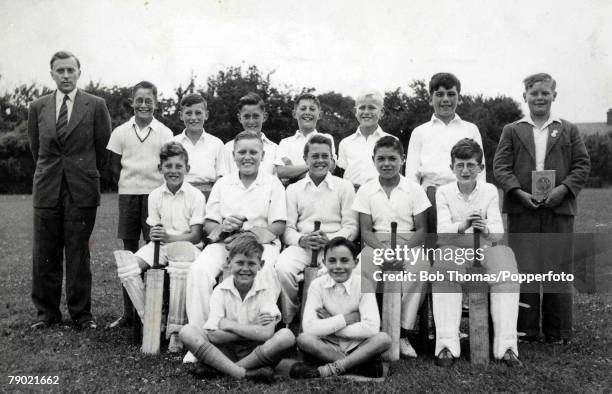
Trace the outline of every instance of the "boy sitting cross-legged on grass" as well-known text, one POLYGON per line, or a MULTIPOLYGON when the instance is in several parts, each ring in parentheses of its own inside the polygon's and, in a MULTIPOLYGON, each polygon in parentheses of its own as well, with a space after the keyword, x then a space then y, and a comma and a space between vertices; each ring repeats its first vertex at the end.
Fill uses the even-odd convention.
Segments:
POLYGON ((246 378, 263 381, 272 381, 274 372, 271 367, 279 361, 281 355, 295 344, 295 338, 289 329, 282 329, 275 333, 274 329, 280 318, 280 312, 276 304, 275 295, 269 289, 265 281, 260 280, 258 272, 262 267, 263 246, 259 244, 254 236, 247 234, 241 234, 233 242, 229 252, 228 259, 231 275, 215 288, 210 299, 210 310, 209 317, 203 328, 192 324, 183 327, 180 333, 181 340, 200 362, 237 379, 246 378))
POLYGON ((304 332, 298 337, 298 348, 310 359, 323 365, 315 367, 305 363, 298 363, 293 365, 290 371, 291 378, 311 378, 337 376, 347 372, 377 378, 383 376, 382 363, 378 357, 391 346, 391 339, 386 333, 380 332, 380 320, 375 293, 361 293, 361 280, 352 274, 357 264, 356 257, 359 251, 355 244, 343 237, 335 237, 324 248, 324 263, 328 272, 311 283, 303 317, 304 332))

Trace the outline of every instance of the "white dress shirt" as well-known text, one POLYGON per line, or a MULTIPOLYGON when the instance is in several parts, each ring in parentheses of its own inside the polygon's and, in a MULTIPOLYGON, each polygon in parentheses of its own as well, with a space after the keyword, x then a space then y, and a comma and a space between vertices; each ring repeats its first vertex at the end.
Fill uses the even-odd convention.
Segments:
MULTIPOLYGON (((499 199, 498 190, 495 185, 489 183, 477 181, 475 188, 469 196, 467 196, 461 193, 456 182, 441 186, 437 189, 436 194, 438 243, 441 245, 457 245, 452 239, 460 239, 463 243, 472 241, 465 236, 453 237, 443 236, 443 234, 458 234, 459 225, 468 218, 471 212, 478 209, 485 220, 490 233, 487 238, 493 241, 499 240, 504 232, 503 222, 499 205, 499 199)), ((473 227, 469 227, 464 233, 473 233, 473 227)))
POLYGON ((210 134, 203 131, 200 137, 194 144, 190 138, 186 135, 186 130, 174 137, 174 141, 181 143, 188 152, 190 169, 189 173, 185 175, 185 180, 190 183, 197 185, 215 182, 217 178, 224 175, 230 171, 227 167, 228 162, 226 156, 224 145, 220 139, 210 134))
MULTIPOLYGON (((67 111, 67 123, 69 123, 71 116, 77 90, 76 88, 66 95, 70 98, 66 101, 67 111)), ((56 123, 58 119, 60 111, 64 98, 66 94, 56 89, 55 99, 56 97, 56 123)))
POLYGON ((315 135, 322 135, 330 139, 332 146, 332 157, 335 161, 336 157, 335 145, 333 137, 329 134, 325 133, 319 133, 316 129, 305 136, 299 129, 295 134, 295 135, 282 139, 279 144, 276 153, 276 157, 275 164, 280 166, 284 165, 282 158, 288 158, 293 163, 290 165, 305 165, 304 156, 304 147, 310 138, 315 135))
POLYGON ((223 219, 231 215, 242 215, 248 219, 243 226, 244 231, 254 227, 266 227, 276 221, 287 221, 285 189, 279 179, 275 176, 263 173, 260 171, 251 185, 247 189, 240 179, 237 171, 219 179, 212 188, 206 208, 206 219, 212 220, 221 223, 223 219))
POLYGON ((389 198, 377 178, 363 185, 357 192, 353 205, 353 210, 372 216, 373 230, 376 232, 389 233, 391 222, 395 221, 398 225, 397 229, 398 233, 406 233, 415 231, 414 222, 413 217, 425 211, 431 205, 424 190, 414 182, 400 175, 400 181, 397 187, 393 189, 389 198))
POLYGON ((374 146, 377 141, 384 136, 390 135, 382 130, 379 126, 374 132, 366 138, 358 128, 356 132, 346 137, 340 142, 338 152, 338 166, 345 170, 343 178, 348 180, 355 185, 362 185, 371 180, 378 177, 378 174, 372 159, 374 146))
POLYGON ((561 120, 557 117, 551 116, 549 118, 544 124, 541 128, 538 128, 529 116, 526 116, 517 122, 518 123, 524 122, 530 124, 533 128, 533 132, 535 148, 535 156, 536 170, 539 171, 546 169, 544 167, 547 145, 549 133, 549 127, 552 123, 556 122, 561 124, 561 120))
POLYGON ((170 191, 165 183, 161 186, 151 192, 148 199, 148 217, 146 221, 148 225, 153 226, 161 223, 168 234, 173 235, 178 235, 190 232, 190 226, 204 223, 206 208, 206 201, 204 195, 197 189, 184 181, 178 191, 174 194, 170 191))
POLYGON ((287 224, 284 235, 284 241, 286 245, 298 245, 300 237, 314 230, 314 220, 321 221, 321 229, 330 239, 339 236, 352 240, 356 238, 358 230, 358 217, 357 212, 352 210, 352 206, 355 194, 353 185, 346 180, 339 178, 328 173, 322 182, 317 187, 308 174, 303 179, 289 186, 286 191, 287 195, 287 224))
MULTIPOLYGON (((480 134, 475 124, 462 120, 457 114, 447 125, 433 114, 431 120, 415 128, 411 135, 408 147, 405 176, 420 185, 425 189, 429 186, 437 187, 456 181, 455 175, 450 167, 451 161, 450 153, 454 145, 463 138, 473 138, 482 148, 483 146, 480 134)), ((486 182, 486 174, 483 169, 478 178, 481 182, 486 182)))
POLYGON ((267 285, 260 275, 261 270, 255 277, 251 288, 243 300, 235 286, 233 276, 229 276, 213 290, 210 300, 210 310, 208 319, 204 325, 204 329, 211 330, 218 330, 219 321, 224 318, 245 325, 255 324, 257 316, 261 313, 268 313, 275 317, 274 325, 280 320, 281 314, 277 306, 273 293, 269 290, 267 285))

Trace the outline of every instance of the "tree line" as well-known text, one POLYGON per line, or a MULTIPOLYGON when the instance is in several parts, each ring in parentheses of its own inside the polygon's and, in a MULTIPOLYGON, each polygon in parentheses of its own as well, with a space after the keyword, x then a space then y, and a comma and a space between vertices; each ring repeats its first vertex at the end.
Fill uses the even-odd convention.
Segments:
MULTIPOLYGON (((170 97, 160 96, 155 117, 165 124, 177 135, 185 128, 179 116, 179 104, 183 96, 190 93, 200 93, 207 99, 210 116, 204 128, 225 142, 231 140, 241 129, 236 114, 236 104, 239 98, 250 91, 258 93, 266 102, 269 115, 263 129, 267 137, 278 143, 281 139, 294 134, 297 129, 297 122, 292 118, 293 100, 298 94, 304 92, 316 92, 313 88, 296 89, 288 86, 282 87, 274 86, 271 81, 272 73, 264 73, 255 66, 244 67, 228 67, 207 78, 206 85, 198 85, 194 76, 185 86, 178 86, 170 97)), ((35 166, 32 160, 27 137, 27 117, 29 104, 39 96, 51 92, 31 82, 0 95, 0 193, 31 193, 32 177, 35 166)), ((487 168, 487 181, 494 183, 491 165, 503 125, 519 119, 523 116, 519 103, 507 96, 487 97, 480 95, 461 95, 462 100, 456 111, 462 118, 477 125, 482 137, 487 168)), ((406 147, 413 129, 431 118, 432 113, 426 81, 416 80, 409 83, 407 92, 401 88, 385 92, 385 113, 380 123, 384 130, 398 137, 406 147)), ((354 99, 332 91, 317 95, 321 103, 321 118, 318 123, 317 130, 333 135, 337 146, 341 139, 354 132, 358 124, 354 116, 354 99)), ((588 186, 599 187, 612 185, 612 133, 605 135, 589 135, 584 140, 591 156, 592 168, 588 186)), ((106 86, 99 82, 91 82, 83 88, 88 92, 105 99, 111 116, 113 128, 127 121, 132 115, 130 100, 132 87, 106 86)), ((108 171, 102 175, 102 190, 107 191, 116 190, 108 171)))

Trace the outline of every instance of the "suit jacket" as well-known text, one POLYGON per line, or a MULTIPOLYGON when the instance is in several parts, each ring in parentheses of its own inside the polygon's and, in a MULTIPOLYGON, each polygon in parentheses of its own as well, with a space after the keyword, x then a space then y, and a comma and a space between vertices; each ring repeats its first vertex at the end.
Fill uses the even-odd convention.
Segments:
POLYGON ((55 93, 44 96, 30 104, 28 122, 28 134, 31 150, 36 167, 33 179, 33 206, 39 208, 55 207, 59 203, 62 180, 64 176, 75 205, 82 207, 96 207, 100 201, 100 173, 106 164, 107 158, 106 146, 111 132, 111 120, 104 100, 78 89, 76 94, 69 122, 63 137, 59 140, 56 129, 56 108, 55 93))
MULTIPOLYGON (((527 209, 510 193, 514 189, 519 188, 529 193, 532 193, 532 178, 531 171, 536 170, 535 155, 535 146, 532 125, 525 122, 515 122, 504 126, 495 155, 493 164, 494 176, 504 191, 503 212, 513 214, 520 213, 527 209)), ((555 179, 555 186, 564 184, 570 191, 559 205, 553 208, 554 213, 562 215, 575 215, 577 211, 576 198, 586 181, 590 171, 590 159, 584 143, 576 126, 562 119, 560 123, 556 121, 550 124, 544 166, 545 170, 556 170, 555 179)))

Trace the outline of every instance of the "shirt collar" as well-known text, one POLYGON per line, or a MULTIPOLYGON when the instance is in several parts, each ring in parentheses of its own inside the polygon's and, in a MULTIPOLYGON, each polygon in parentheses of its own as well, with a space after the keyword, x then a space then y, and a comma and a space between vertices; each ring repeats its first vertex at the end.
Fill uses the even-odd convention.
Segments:
MULTIPOLYGON (((468 200, 470 200, 476 195, 480 188, 480 183, 477 179, 476 184, 474 189, 468 196, 468 200)), ((454 190, 456 194, 459 198, 463 199, 465 198, 463 193, 459 190, 458 183, 454 181, 454 190)))
MULTIPOLYGON (((254 280, 252 285, 244 299, 245 300, 253 296, 261 291, 266 290, 266 286, 260 278, 259 274, 257 274, 254 280)), ((233 275, 231 275, 223 281, 217 286, 223 289, 228 290, 238 297, 240 297, 240 294, 237 288, 235 287, 233 275)))
MULTIPOLYGON (((323 180, 319 185, 319 186, 324 183, 325 183, 330 190, 334 190, 334 188, 332 180, 332 176, 330 172, 328 170, 328 172, 323 180)), ((311 177, 309 173, 308 172, 305 178, 304 187, 305 190, 308 186, 308 185, 312 185, 313 187, 317 187, 311 177)))
POLYGON ((351 295, 351 290, 350 292, 353 277, 352 274, 349 277, 345 282, 339 283, 333 280, 329 274, 327 274, 327 278, 324 284, 323 285, 324 288, 332 288, 337 285, 339 286, 343 286, 345 289, 348 295, 351 295))
MULTIPOLYGON (((186 139, 190 141, 191 141, 187 135, 186 134, 186 129, 184 129, 182 133, 180 135, 181 140, 185 140, 186 139)), ((198 140, 198 142, 200 141, 204 142, 207 135, 208 135, 204 129, 201 135, 198 140)))
POLYGON ((309 138, 314 135, 319 134, 319 133, 316 129, 306 135, 305 135, 298 129, 295 134, 294 137, 297 138, 309 138))
MULTIPOLYGON (((378 137, 382 137, 384 133, 379 124, 377 127, 377 129, 370 135, 372 136, 374 135, 378 137)), ((358 127, 356 131, 353 135, 353 138, 364 137, 365 139, 365 137, 362 133, 359 127, 358 127)))
POLYGON ((177 195, 182 192, 184 195, 186 186, 186 182, 183 178, 183 181, 179 189, 178 189, 176 193, 172 193, 169 189, 166 183, 164 181, 164 187, 163 192, 166 193, 173 195, 177 195))
MULTIPOLYGON (((58 90, 56 90, 56 103, 60 106, 63 101, 63 100, 65 93, 62 92, 58 90)), ((70 100, 70 102, 74 104, 75 99, 77 91, 77 87, 71 91, 71 92, 67 94, 70 100)))
MULTIPOLYGON (((561 123, 561 119, 554 114, 551 114, 541 129, 543 130, 549 126, 554 122, 561 123)), ((518 121, 518 123, 527 123, 534 127, 536 127, 535 123, 533 121, 529 115, 527 115, 518 121)))
MULTIPOLYGON (((152 120, 147 127, 155 131, 156 130, 157 130, 160 123, 157 119, 153 118, 152 120)), ((133 115, 129 120, 130 125, 133 127, 135 126, 138 127, 135 121, 135 117, 133 115)))
MULTIPOLYGON (((233 172, 226 176, 226 177, 230 180, 231 184, 237 185, 241 185, 242 186, 243 184, 239 177, 239 170, 233 172)), ((263 172, 261 167, 263 162, 260 162, 260 165, 257 176, 255 180, 252 185, 259 185, 263 183, 265 175, 263 172)))
MULTIPOLYGON (((395 187, 409 194, 410 190, 408 182, 408 181, 405 177, 400 174, 400 180, 397 186, 395 187)), ((375 193, 380 191, 385 192, 380 182, 380 177, 377 177, 376 180, 374 191, 375 193)))
MULTIPOLYGON (((444 124, 444 122, 435 116, 435 112, 433 115, 432 113, 431 122, 434 123, 440 123, 444 124)), ((456 112, 453 118, 449 123, 449 124, 457 122, 461 122, 462 120, 456 112)))

